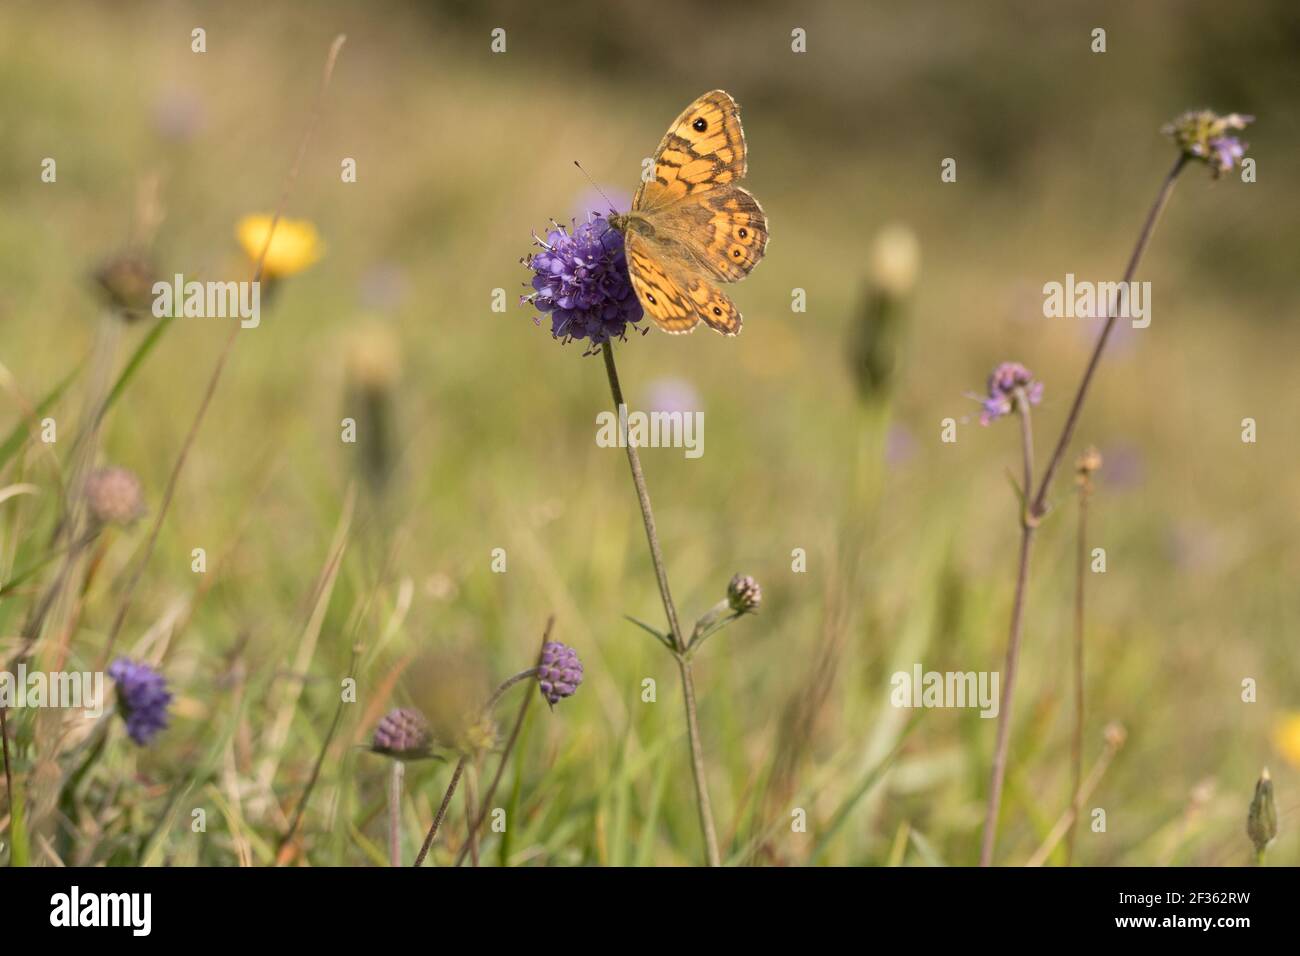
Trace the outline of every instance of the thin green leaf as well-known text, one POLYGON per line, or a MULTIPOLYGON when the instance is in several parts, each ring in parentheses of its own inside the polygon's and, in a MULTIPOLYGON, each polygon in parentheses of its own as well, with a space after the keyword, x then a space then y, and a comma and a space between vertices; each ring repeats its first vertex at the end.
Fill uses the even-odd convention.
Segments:
POLYGON ((670 638, 650 625, 636 618, 629 615, 623 615, 627 620, 635 624, 654 636, 669 649, 674 649, 670 638))
MULTIPOLYGON (((0 468, 1 470, 25 443, 28 437, 27 421, 20 421, 11 432, 0 447, 0 468)), ((33 411, 36 417, 43 415, 60 397, 85 366, 84 358, 36 405, 33 411)))

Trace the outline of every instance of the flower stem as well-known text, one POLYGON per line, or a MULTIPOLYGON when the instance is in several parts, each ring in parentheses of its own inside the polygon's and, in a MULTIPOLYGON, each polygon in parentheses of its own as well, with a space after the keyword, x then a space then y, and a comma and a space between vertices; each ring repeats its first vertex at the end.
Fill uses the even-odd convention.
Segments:
MULTIPOLYGON (((650 501, 636 447, 629 441, 626 448, 630 468, 643 519, 652 560, 664 609, 676 649, 675 653, 682 682, 695 793, 708 866, 721 866, 721 861, 708 791, 691 662, 686 657, 687 646, 671 595, 650 501)), ((601 347, 616 411, 625 404, 614 359, 612 346, 607 340, 601 347)))
MULTIPOLYGON (((1118 319, 1118 313, 1112 312, 1108 317, 1086 368, 1055 449, 1044 472, 1031 510, 1039 518, 1046 512, 1046 500, 1054 474, 1065 455, 1081 414, 1082 406, 1095 373, 1103 350, 1118 319)), ((1131 281, 1150 241, 1159 218, 1171 194, 1177 178, 1187 161, 1186 155, 1181 153, 1163 182, 1156 199, 1149 211, 1127 265, 1122 282, 1125 287, 1131 281)))
POLYGON ((390 778, 389 799, 389 849, 390 865, 394 867, 401 867, 401 846, 400 836, 401 832, 400 821, 402 788, 404 775, 404 763, 399 760, 393 760, 390 778))
MULTIPOLYGON (((1031 549, 1037 525, 1031 514, 1027 494, 1021 517, 1022 532, 1009 638, 1003 672, 1003 684, 998 714, 998 724, 989 795, 980 858, 980 866, 991 865, 998 816, 1008 754, 1011 722, 1011 709, 1023 630, 1023 609, 1027 587, 1031 549)), ((1029 404, 1022 390, 1017 388, 1016 405, 1020 415, 1024 464, 1024 488, 1032 488, 1033 442, 1029 404)))
MULTIPOLYGON (((501 780, 507 763, 521 732, 528 709, 534 698, 534 694, 526 694, 521 702, 512 728, 491 781, 481 800, 473 820, 473 831, 476 833, 488 815, 490 804, 501 780)), ((555 618, 552 614, 547 620, 542 637, 538 655, 539 667, 542 652, 552 633, 555 618)), ((454 865, 459 866, 464 860, 469 851, 469 845, 462 846, 454 865)))
POLYGON ((477 821, 475 817, 476 807, 475 793, 473 783, 476 768, 470 767, 468 772, 465 776, 464 796, 465 814, 467 829, 467 840, 466 845, 470 850, 473 867, 479 867, 479 856, 476 829, 477 821))
POLYGON ((465 769, 468 759, 468 755, 462 755, 458 761, 454 770, 453 775, 437 812, 414 863, 414 867, 421 867, 431 847, 437 832, 445 816, 453 796, 465 769))
MULTIPOLYGON (((427 855, 470 758, 470 754, 466 753, 460 756, 451 780, 445 793, 442 802, 423 843, 414 865, 420 866, 427 855)), ((511 687, 524 680, 536 677, 539 667, 532 667, 510 677, 499 686, 482 709, 483 714, 489 714, 504 695, 511 687)), ((467 814, 472 816, 472 810, 467 809, 467 814)))
MULTIPOLYGON (((1118 313, 1111 311, 1096 343, 1053 453, 1044 471, 1036 494, 1029 500, 1032 486, 1026 481, 1025 492, 1029 504, 1022 512, 1022 533, 1016 590, 1013 606, 991 782, 980 857, 981 866, 991 866, 996 837, 997 821, 1005 773, 1010 730, 1012 697, 1022 631, 1022 621, 1031 547, 1036 525, 1046 512, 1046 502, 1053 476, 1066 453, 1081 414, 1083 404, 1105 346, 1118 319, 1118 313)), ((1149 211, 1127 265, 1123 279, 1125 285, 1132 280, 1179 174, 1188 160, 1181 152, 1163 182, 1155 201, 1149 211)))
POLYGON ((1079 812, 1082 800, 1082 775, 1084 714, 1084 648, 1085 578, 1087 562, 1087 539, 1086 535, 1088 504, 1091 488, 1088 476, 1084 474, 1079 484, 1074 621, 1074 676, 1075 722, 1072 743, 1072 819, 1065 843, 1065 865, 1069 866, 1072 860, 1079 812))

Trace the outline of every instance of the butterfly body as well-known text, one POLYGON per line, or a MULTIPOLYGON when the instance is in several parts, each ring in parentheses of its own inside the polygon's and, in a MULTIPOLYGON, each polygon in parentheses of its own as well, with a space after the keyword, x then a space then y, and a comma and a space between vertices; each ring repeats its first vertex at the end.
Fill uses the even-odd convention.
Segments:
POLYGON ((611 226, 623 234, 630 279, 645 311, 660 328, 671 333, 691 332, 701 320, 724 335, 738 334, 743 320, 734 303, 714 284, 736 282, 748 275, 763 257, 768 237, 766 215, 752 195, 738 184, 747 171, 746 147, 737 105, 729 94, 717 89, 698 98, 681 113, 662 140, 653 158, 655 177, 640 184, 628 213, 609 216, 611 226))

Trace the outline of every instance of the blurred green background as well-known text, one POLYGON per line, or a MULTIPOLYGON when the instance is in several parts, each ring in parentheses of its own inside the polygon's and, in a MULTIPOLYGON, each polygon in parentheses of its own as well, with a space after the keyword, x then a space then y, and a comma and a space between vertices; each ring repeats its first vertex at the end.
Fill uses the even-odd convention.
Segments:
MULTIPOLYGON (((750 152, 749 184, 771 219, 767 260, 732 292, 746 319, 741 337, 635 335, 615 349, 630 403, 642 408, 662 389, 692 390, 707 419, 704 457, 647 449, 642 456, 679 609, 691 620, 717 601, 736 570, 763 583, 763 610, 714 638, 696 668, 710 784, 726 859, 736 863, 974 863, 996 727, 971 711, 901 712, 888 704, 894 670, 1001 670, 1019 529, 1006 471, 1020 461, 1015 424, 980 429, 975 394, 997 361, 1022 360, 1047 386, 1036 420, 1041 465, 1057 436, 1099 323, 1041 317, 1043 282, 1117 279, 1174 151, 1159 126, 1190 107, 1249 113, 1257 183, 1186 170, 1137 277, 1154 284, 1151 328, 1116 333, 1076 436, 1106 456, 1092 505, 1092 544, 1107 548, 1108 573, 1089 576, 1086 768, 1102 750, 1102 726, 1119 720, 1129 735, 1088 805, 1107 809, 1107 833, 1080 832, 1075 862, 1239 864, 1249 859, 1245 814, 1261 766, 1273 770, 1283 824, 1271 861, 1295 864, 1300 850, 1300 711, 1296 288, 1299 11, 1293 3, 909 4, 642 3, 88 4, 9 1, 0 10, 0 356, 7 372, 0 435, 94 349, 104 310, 90 274, 139 234, 150 181, 162 215, 149 251, 163 277, 249 278, 233 229, 241 215, 275 209, 335 34, 348 37, 286 213, 318 225, 326 257, 279 288, 258 329, 240 332, 117 647, 161 662, 178 696, 172 728, 147 752, 114 737, 72 818, 52 810, 39 824, 53 851, 72 834, 84 862, 268 863, 328 730, 356 642, 359 686, 303 820, 299 859, 318 864, 383 862, 384 760, 359 749, 388 705, 472 700, 530 661, 547 614, 586 662, 586 683, 552 713, 535 706, 501 792, 510 836, 489 838, 484 861, 524 864, 686 864, 701 858, 674 662, 622 616, 662 619, 624 454, 594 445, 595 415, 610 405, 602 362, 556 342, 518 306, 532 231, 579 214, 588 187, 575 159, 609 192, 626 196, 670 120, 697 94, 721 86, 740 101, 750 152), (894 375, 864 403, 846 348, 872 297, 871 244, 892 223, 918 237, 920 270, 903 303, 894 375), (363 474, 372 445, 340 442, 340 418, 361 415, 356 382, 377 362, 390 442, 382 491, 363 474), (359 492, 347 550, 314 648, 303 643, 316 588, 353 481, 359 492), (190 833, 189 807, 209 807, 208 833, 190 833), (190 572, 192 548, 208 549, 208 574, 190 572), (939 442, 943 418, 959 419, 957 443, 939 442), (58 183, 40 182, 42 158, 57 158, 58 183), (1258 443, 1240 441, 1242 418, 1258 420, 1258 443), (808 833, 790 832, 791 809, 807 810, 808 833), (939 182, 943 158, 957 159, 957 183, 939 182), (807 54, 790 52, 793 28, 807 30, 807 54), (340 182, 342 158, 356 158, 357 182, 340 182), (1258 681, 1258 702, 1241 702, 1242 679, 1258 681), (1090 52, 1093 28, 1107 30, 1107 52, 1090 52), (508 572, 491 572, 492 549, 506 549, 508 572), (193 28, 205 28, 207 53, 190 52, 193 28), (506 53, 489 51, 494 27, 506 29, 506 53), (806 289, 807 313, 791 312, 793 288, 806 289), (793 548, 807 551, 807 572, 791 572, 793 548), (657 703, 641 701, 645 678, 658 681, 657 703)), ((1064 472, 1035 557, 998 860, 1023 863, 1069 803, 1074 490, 1064 472)), ((230 324, 196 318, 171 325, 103 425, 99 458, 140 474, 153 516, 230 324)), ((29 566, 55 523, 62 442, 29 446, 0 477, 44 489, 1 504, 4 570, 29 566)), ((112 538, 77 614, 69 666, 92 667, 148 533, 149 520, 112 538)), ((433 814, 449 769, 424 763, 408 774, 407 859, 433 814)), ((7 657, 40 579, 0 599, 0 640, 7 657)), ((82 375, 50 412, 74 435, 86 394, 82 375)), ((120 367, 155 320, 120 329, 111 358, 120 367)), ((435 853, 445 863, 464 836, 458 820, 435 853)), ((37 740, 18 769, 35 771, 52 741, 37 740)))

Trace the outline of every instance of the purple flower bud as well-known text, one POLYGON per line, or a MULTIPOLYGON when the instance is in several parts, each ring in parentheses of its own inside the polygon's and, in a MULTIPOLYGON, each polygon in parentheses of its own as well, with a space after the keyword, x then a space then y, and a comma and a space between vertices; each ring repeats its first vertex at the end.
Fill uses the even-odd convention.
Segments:
POLYGON ((430 734, 427 721, 419 711, 408 708, 399 708, 391 711, 383 717, 375 729, 372 748, 375 752, 403 760, 430 756, 430 734))
POLYGON ((521 304, 531 304, 541 312, 550 314, 552 337, 565 341, 587 339, 593 348, 615 338, 623 338, 628 324, 634 325, 643 318, 643 310, 631 284, 622 237, 604 217, 594 216, 587 222, 574 226, 571 234, 565 226, 554 224, 544 240, 533 237, 542 250, 523 261, 534 273, 531 283, 533 292, 521 298, 521 304))
POLYGON ((762 599, 761 587, 753 577, 737 574, 730 581, 727 591, 727 600, 732 610, 739 614, 751 613, 757 609, 762 599))
POLYGON ((581 683, 583 678, 583 666, 575 650, 559 642, 547 642, 543 647, 537 676, 542 695, 552 706, 560 700, 572 695, 581 683))
POLYGON ((987 389, 988 395, 982 401, 981 425, 987 426, 992 421, 1013 411, 1017 392, 1022 393, 1030 405, 1040 404, 1043 392, 1043 384, 1034 380, 1032 373, 1021 364, 1014 362, 1004 362, 995 368, 989 377, 987 389))
POLYGON ((119 657, 108 668, 107 675, 116 682, 119 707, 126 722, 128 734, 137 745, 146 746, 168 723, 167 708, 173 698, 162 675, 146 664, 134 662, 124 657, 119 657))

